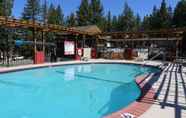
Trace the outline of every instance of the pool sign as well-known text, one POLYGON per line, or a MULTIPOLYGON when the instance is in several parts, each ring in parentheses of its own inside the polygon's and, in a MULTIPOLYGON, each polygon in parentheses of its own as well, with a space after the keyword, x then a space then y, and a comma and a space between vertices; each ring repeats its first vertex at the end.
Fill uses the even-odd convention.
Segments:
POLYGON ((64 41, 64 55, 74 55, 75 53, 75 46, 74 41, 64 41))

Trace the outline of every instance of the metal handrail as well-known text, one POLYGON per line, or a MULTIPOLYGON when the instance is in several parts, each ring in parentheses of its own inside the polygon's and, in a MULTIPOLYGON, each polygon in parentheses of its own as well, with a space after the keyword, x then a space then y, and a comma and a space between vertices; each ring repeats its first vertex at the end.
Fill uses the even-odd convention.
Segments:
MULTIPOLYGON (((154 60, 154 59, 163 53, 161 50, 160 52, 148 60, 150 61, 154 60)), ((143 66, 145 65, 149 62, 145 62, 145 63, 140 66, 143 66)))

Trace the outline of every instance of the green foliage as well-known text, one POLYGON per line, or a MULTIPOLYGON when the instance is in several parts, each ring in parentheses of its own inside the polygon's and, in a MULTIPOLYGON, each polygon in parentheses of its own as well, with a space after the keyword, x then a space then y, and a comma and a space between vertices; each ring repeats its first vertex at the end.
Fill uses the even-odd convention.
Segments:
POLYGON ((11 16, 12 12, 12 11, 14 0, 0 0, 0 16, 11 16))
POLYGON ((48 5, 46 0, 45 0, 43 4, 41 6, 41 12, 40 10, 41 14, 41 23, 42 21, 45 25, 46 24, 48 20, 48 5))
MULTIPOLYGON (((8 29, 2 26, 0 26, 0 51, 3 52, 5 58, 5 52, 6 54, 6 55, 7 60, 10 56, 10 52, 12 52, 13 48, 13 43, 12 43, 14 39, 13 38, 13 31, 12 33, 11 29, 8 29)), ((8 17, 11 16, 13 4, 14 1, 12 0, 0 0, 0 16, 4 16, 8 17)))
POLYGON ((171 22, 169 18, 170 18, 170 15, 168 10, 169 10, 166 4, 165 0, 163 0, 161 4, 161 6, 159 12, 159 19, 160 17, 159 22, 160 26, 158 27, 162 29, 163 28, 169 28, 170 26, 170 22, 171 22))
POLYGON ((162 0, 162 1, 161 5, 159 9, 155 6, 154 5, 153 10, 152 15, 151 13, 148 17, 144 17, 142 28, 146 30, 155 30, 162 29, 171 28, 172 26, 172 17, 173 17, 172 13, 172 9, 171 7, 167 7, 165 0, 162 0))
POLYGON ((153 11, 149 18, 149 29, 148 27, 149 30, 158 29, 160 26, 160 15, 159 11, 155 5, 153 8, 153 11))
POLYGON ((138 13, 135 18, 135 29, 133 30, 138 31, 142 30, 141 29, 142 23, 141 24, 141 19, 138 13))
POLYGON ((71 13, 69 17, 68 15, 67 18, 66 24, 68 27, 72 27, 77 26, 77 24, 76 17, 74 13, 71 13))
POLYGON ((174 12, 173 23, 174 27, 186 27, 186 0, 183 0, 179 1, 176 7, 174 12))
POLYGON ((88 0, 82 0, 78 10, 76 13, 77 14, 77 18, 78 24, 79 26, 88 25, 90 24, 90 17, 92 13, 90 13, 90 9, 88 0))
POLYGON ((113 16, 112 21, 112 31, 117 31, 118 29, 118 20, 117 16, 113 16))
MULTIPOLYGON (((167 6, 166 0, 162 0, 161 6, 158 9, 155 5, 151 14, 147 15, 141 20, 139 14, 135 15, 133 11, 126 2, 124 8, 122 14, 113 17, 110 11, 108 13, 104 14, 104 9, 101 0, 81 0, 81 3, 76 13, 72 13, 68 16, 66 18, 66 26, 73 27, 73 26, 96 25, 101 29, 104 31, 109 31, 107 32, 116 31, 128 31, 151 30, 155 30, 176 27, 185 27, 186 25, 186 0, 180 0, 176 6, 175 10, 172 10, 172 8, 167 6)), ((64 25, 64 17, 62 9, 60 5, 59 4, 56 8, 52 3, 48 8, 49 4, 45 0, 43 4, 41 4, 40 0, 27 0, 27 2, 24 8, 24 10, 22 14, 22 18, 26 20, 35 20, 40 21, 46 23, 61 25, 64 25)), ((10 16, 11 14, 14 0, 0 0, 0 15, 6 16, 10 16)))
POLYGON ((61 6, 59 4, 56 9, 56 11, 58 22, 59 25, 63 25, 64 21, 64 17, 61 6))
POLYGON ((110 10, 107 15, 107 17, 106 21, 107 19, 106 24, 106 30, 107 32, 111 32, 112 30, 112 16, 110 10))
POLYGON ((101 25, 101 21, 103 18, 103 14, 104 16, 103 11, 103 5, 102 5, 100 0, 91 0, 91 2, 89 6, 90 8, 89 7, 90 11, 90 20, 91 24, 95 24, 99 26, 100 28, 102 24, 101 25))
POLYGON ((0 16, 4 15, 3 14, 3 0, 0 0, 0 16))
POLYGON ((63 13, 61 7, 58 5, 57 9, 52 3, 49 8, 48 15, 48 23, 50 24, 63 25, 63 13))
POLYGON ((87 0, 82 0, 80 5, 79 8, 76 13, 77 17, 77 21, 79 26, 90 25, 97 25, 99 28, 104 29, 105 29, 105 19, 103 11, 103 5, 102 5, 100 0, 91 0, 89 4, 89 1, 87 0))
POLYGON ((24 10, 22 14, 22 19, 27 20, 35 20, 39 21, 40 19, 41 6, 40 5, 40 0, 27 0, 27 2, 24 8, 24 10))
POLYGON ((150 29, 150 23, 149 16, 147 14, 143 19, 142 26, 141 24, 141 29, 145 31, 150 29))
POLYGON ((123 13, 119 17, 118 21, 119 19, 120 28, 118 28, 122 31, 134 31, 135 29, 135 18, 134 14, 132 10, 128 5, 129 4, 125 3, 123 13))

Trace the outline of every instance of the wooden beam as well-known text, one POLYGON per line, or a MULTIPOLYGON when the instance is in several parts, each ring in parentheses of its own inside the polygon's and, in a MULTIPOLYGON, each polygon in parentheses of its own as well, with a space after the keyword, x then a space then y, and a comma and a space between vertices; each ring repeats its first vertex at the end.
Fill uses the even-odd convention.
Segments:
POLYGON ((32 21, 26 20, 21 20, 8 18, 6 23, 6 18, 2 16, 0 16, 0 25, 3 25, 8 28, 10 27, 11 28, 30 28, 28 29, 36 28, 36 30, 40 30, 46 32, 66 32, 74 34, 90 35, 86 32, 83 32, 75 29, 64 27, 59 25, 47 24, 44 25, 44 24, 36 22, 34 24, 32 21))

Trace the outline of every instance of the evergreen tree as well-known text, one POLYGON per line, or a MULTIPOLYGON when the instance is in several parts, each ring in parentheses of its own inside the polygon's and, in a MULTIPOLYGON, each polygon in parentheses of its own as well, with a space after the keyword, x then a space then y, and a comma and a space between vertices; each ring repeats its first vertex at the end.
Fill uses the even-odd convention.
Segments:
POLYGON ((79 8, 77 12, 77 18, 78 24, 79 26, 88 25, 90 24, 90 15, 91 13, 88 0, 82 0, 79 8))
POLYGON ((123 23, 123 19, 124 20, 122 15, 118 15, 117 24, 117 31, 123 31, 124 27, 125 27, 123 23))
POLYGON ((0 16, 2 16, 3 12, 3 0, 0 0, 0 16))
POLYGON ((70 16, 67 17, 67 19, 66 23, 68 27, 73 27, 77 25, 76 17, 74 13, 71 13, 70 16))
MULTIPOLYGON (((150 26, 146 27, 146 31, 147 29, 149 30, 153 30, 164 29, 169 28, 171 27, 172 17, 172 12, 171 8, 172 9, 171 7, 167 7, 165 0, 162 0, 162 2, 160 8, 161 9, 157 9, 156 5, 155 7, 154 5, 153 10, 152 15, 151 13, 148 19, 149 25, 150 26)), ((146 16, 146 21, 144 22, 147 22, 147 18, 146 16)))
POLYGON ((170 20, 169 17, 170 19, 167 6, 165 0, 162 0, 161 6, 159 12, 159 27, 157 27, 161 29, 162 28, 168 28, 171 26, 169 26, 171 21, 168 20, 170 20))
POLYGON ((0 0, 0 16, 11 16, 12 12, 12 11, 14 0, 0 0))
POLYGON ((105 17, 103 17, 101 21, 100 20, 99 25, 96 25, 103 31, 107 31, 107 18, 105 17))
POLYGON ((175 9, 173 19, 173 23, 174 27, 186 27, 186 0, 183 0, 179 1, 175 9))
POLYGON ((151 30, 158 29, 160 26, 160 16, 159 18, 160 14, 159 16, 159 11, 155 5, 153 8, 153 12, 152 13, 149 17, 149 22, 148 20, 149 24, 149 27, 145 27, 149 30, 151 30))
POLYGON ((42 21, 45 25, 48 21, 48 5, 46 0, 45 0, 43 4, 41 6, 41 23, 42 21))
POLYGON ((106 30, 107 32, 111 32, 112 30, 112 23, 111 12, 109 11, 107 15, 106 24, 106 30))
POLYGON ((135 31, 139 31, 141 28, 141 19, 139 15, 140 14, 137 14, 135 20, 135 31))
POLYGON ((27 0, 26 7, 25 5, 24 10, 22 14, 22 18, 25 20, 31 20, 35 21, 35 20, 39 21, 40 19, 40 9, 41 11, 40 6, 40 0, 27 0))
POLYGON ((59 22, 56 24, 63 25, 64 23, 64 17, 62 9, 60 5, 58 5, 58 7, 56 9, 57 21, 59 22))
POLYGON ((90 8, 89 7, 90 12, 89 15, 90 13, 90 18, 91 22, 90 20, 91 24, 93 24, 97 25, 101 28, 103 24, 102 25, 103 15, 103 5, 102 5, 100 0, 91 0, 91 2, 89 6, 90 8))
POLYGON ((63 23, 63 15, 61 7, 58 5, 58 6, 56 9, 55 7, 52 3, 49 8, 48 15, 48 23, 51 24, 62 25, 63 23))
MULTIPOLYGON (((10 57, 13 53, 12 54, 13 50, 13 46, 14 46, 12 42, 13 42, 14 38, 13 40, 13 31, 10 29, 8 29, 2 26, 0 26, 0 51, 3 52, 3 63, 4 63, 6 59, 7 63, 8 65, 9 63, 9 59, 10 57)), ((11 16, 13 6, 14 0, 0 0, 0 16, 4 16, 8 17, 11 16)))
POLYGON ((150 18, 147 14, 143 19, 142 25, 141 28, 143 31, 146 31, 150 29, 150 18))
POLYGON ((55 8, 53 4, 50 4, 50 6, 48 12, 48 23, 51 24, 55 24, 55 8))
POLYGON ((121 30, 124 31, 133 31, 135 28, 135 18, 134 14, 132 10, 128 5, 129 4, 125 3, 123 12, 119 20, 120 26, 121 24, 121 30))
POLYGON ((172 23, 173 25, 172 21, 173 23, 173 11, 171 6, 169 6, 168 9, 168 24, 169 28, 172 28, 172 23))
POLYGON ((118 31, 118 20, 117 16, 113 16, 112 21, 112 31, 118 31))

